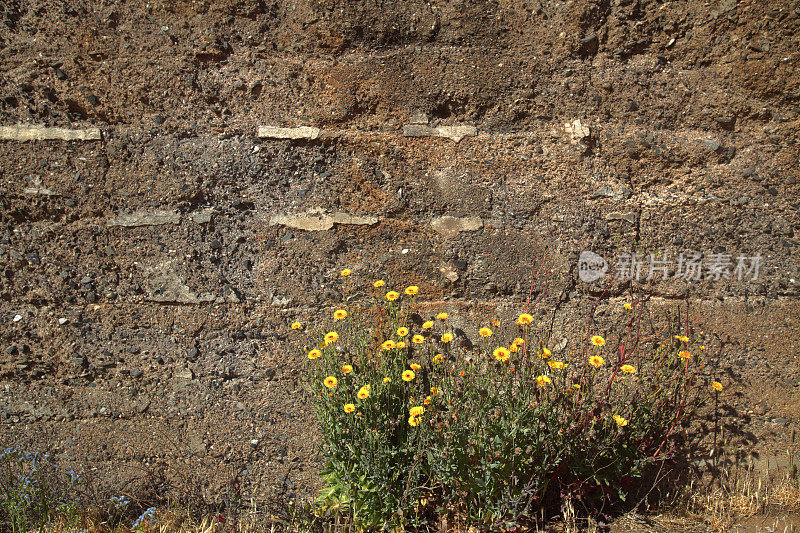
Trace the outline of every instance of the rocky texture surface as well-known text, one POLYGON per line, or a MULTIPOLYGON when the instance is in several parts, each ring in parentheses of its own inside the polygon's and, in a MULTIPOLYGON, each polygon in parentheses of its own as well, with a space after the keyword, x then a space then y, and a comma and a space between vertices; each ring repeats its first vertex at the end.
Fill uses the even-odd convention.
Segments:
POLYGON ((569 325, 584 324, 591 297, 613 298, 597 307, 598 319, 613 318, 629 284, 582 283, 576 261, 582 250, 593 250, 613 263, 625 253, 668 254, 674 264, 681 252, 729 255, 729 271, 641 284, 659 308, 691 303, 691 314, 714 341, 709 345, 725 371, 731 421, 758 439, 748 450, 784 454, 798 425, 800 398, 800 217, 798 124, 800 10, 791 2, 605 1, 553 2, 401 1, 382 8, 366 2, 267 1, 79 2, 7 2, 0 10, 0 125, 19 132, 19 124, 102 132, 101 140, 0 140, 0 415, 2 442, 51 451, 65 465, 82 465, 113 486, 142 478, 142 471, 159 472, 177 489, 198 486, 207 500, 224 500, 234 478, 256 501, 277 490, 302 495, 313 493, 319 462, 314 420, 301 388, 302 342, 288 326, 342 301, 352 306, 368 296, 365 285, 378 277, 419 285, 428 310, 457 310, 469 335, 486 312, 506 318, 519 310, 530 293, 546 295, 542 305, 558 309, 565 350, 575 346, 569 325), (761 255, 758 279, 735 276, 736 257, 761 255), (345 290, 336 275, 343 267, 353 269, 353 286, 345 290))

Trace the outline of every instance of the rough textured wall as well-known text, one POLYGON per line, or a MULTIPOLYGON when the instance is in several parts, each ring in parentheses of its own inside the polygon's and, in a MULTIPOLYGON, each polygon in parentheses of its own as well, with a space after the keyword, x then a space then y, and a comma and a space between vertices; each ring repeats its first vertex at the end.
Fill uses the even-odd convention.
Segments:
POLYGON ((485 1, 293 1, 64 2, 11 0, 0 8, 0 127, 31 123, 73 129, 98 127, 102 141, 0 141, 0 419, 3 442, 50 450, 60 462, 98 468, 97 477, 118 486, 151 471, 181 488, 199 486, 208 499, 221 499, 237 475, 245 494, 261 498, 275 489, 303 495, 313 490, 319 464, 313 415, 301 390, 302 342, 291 336, 289 324, 342 301, 354 306, 369 296, 362 287, 379 277, 419 285, 428 308, 455 311, 468 334, 488 315, 506 318, 521 308, 531 291, 557 318, 552 334, 574 348, 594 298, 602 297, 595 316, 602 324, 615 317, 630 282, 584 284, 577 269, 580 251, 592 250, 612 261, 625 253, 716 254, 763 257, 758 279, 666 280, 639 284, 658 307, 687 307, 712 340, 736 396, 731 420, 759 439, 753 450, 781 454, 797 426, 800 374, 798 123, 800 7, 795 3, 618 0, 593 2, 485 1), (257 126, 321 127, 316 140, 258 139, 257 126), (475 137, 411 136, 449 126, 475 126, 475 137), (352 286, 343 288, 337 272, 353 269, 352 286))

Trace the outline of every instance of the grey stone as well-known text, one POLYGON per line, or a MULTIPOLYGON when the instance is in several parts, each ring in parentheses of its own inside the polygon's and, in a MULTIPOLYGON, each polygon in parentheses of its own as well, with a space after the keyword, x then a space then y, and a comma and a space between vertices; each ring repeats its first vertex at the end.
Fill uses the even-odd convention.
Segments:
POLYGON ((120 215, 112 219, 108 220, 107 225, 110 227, 133 227, 157 225, 176 224, 180 223, 180 213, 170 210, 155 210, 153 211, 138 211, 134 213, 120 215))
POLYGON ((188 369, 182 369, 177 371, 174 375, 176 379, 190 380, 194 379, 194 374, 192 370, 187 368, 188 369))
POLYGON ((583 143, 591 137, 591 130, 588 125, 583 124, 580 119, 576 119, 571 122, 564 123, 564 131, 570 144, 577 145, 575 144, 583 143))
POLYGON ((189 439, 189 448, 190 452, 196 455, 200 455, 206 453, 207 450, 206 445, 201 437, 193 434, 189 439))
POLYGON ((610 212, 605 217, 606 220, 623 220, 631 224, 635 224, 635 213, 633 212, 619 213, 621 212, 610 212))
POLYGON ((278 139, 286 139, 295 140, 299 139, 314 140, 319 138, 321 130, 315 127, 305 127, 290 128, 267 126, 259 126, 257 136, 261 138, 278 139))
POLYGON ((403 126, 403 135, 406 137, 419 137, 438 136, 436 129, 423 124, 410 124, 403 126))
POLYGON ((448 138, 457 143, 466 137, 473 137, 477 135, 477 129, 473 126, 443 126, 435 128, 422 124, 408 124, 403 127, 403 136, 408 137, 437 137, 448 138))
POLYGON ((41 178, 37 176, 31 180, 31 184, 27 187, 23 189, 23 193, 29 195, 53 196, 58 195, 54 191, 48 188, 42 186, 41 178))
POLYGON ((415 112, 412 116, 411 120, 411 124, 422 124, 427 125, 429 122, 428 116, 423 112, 415 112))
POLYGON ((443 276, 451 282, 456 282, 459 278, 459 274, 456 269, 447 264, 442 264, 439 268, 439 270, 443 276))
POLYGON ((190 213, 189 216, 194 223, 201 224, 205 224, 211 222, 213 216, 215 212, 215 208, 206 208, 190 213))
POLYGON ((175 266, 172 262, 168 261, 157 265, 143 267, 145 279, 149 289, 147 299, 154 302, 169 303, 197 304, 205 302, 214 302, 214 296, 209 294, 198 295, 187 286, 181 277, 176 271, 175 266))
POLYGON ((751 166, 742 170, 741 175, 743 177, 753 177, 756 172, 756 168, 755 166, 751 166))
POLYGON ((54 127, 46 127, 35 125, 26 125, 21 124, 14 126, 0 126, 0 140, 28 141, 31 140, 60 140, 71 141, 75 140, 90 141, 101 140, 102 138, 99 128, 77 129, 70 129, 54 127))
POLYGON ((450 139, 457 143, 465 137, 473 137, 477 135, 477 129, 473 126, 442 126, 437 129, 439 137, 449 138, 450 139))
POLYGON ((716 117, 715 120, 718 124, 724 128, 729 129, 734 127, 735 121, 735 116, 726 116, 724 117, 716 117))
POLYGON ((322 209, 317 208, 309 210, 306 214, 280 214, 272 216, 269 223, 271 226, 278 225, 306 231, 323 231, 331 229, 336 224, 367 225, 374 225, 380 220, 376 217, 362 217, 340 212, 329 214, 325 213, 322 209))
POLYGON ((272 306, 279 307, 285 307, 291 304, 293 300, 291 297, 277 296, 272 299, 272 306))
POLYGON ((12 263, 15 268, 20 268, 27 264, 24 256, 19 252, 13 249, 9 249, 9 257, 12 263))
POLYGON ((593 193, 592 194, 592 198, 613 198, 619 195, 610 187, 602 187, 593 193))
POLYGON ((468 217, 458 218, 450 216, 436 217, 431 222, 432 228, 447 239, 454 238, 459 232, 466 231, 475 231, 480 230, 483 226, 483 222, 481 218, 477 217, 468 217))

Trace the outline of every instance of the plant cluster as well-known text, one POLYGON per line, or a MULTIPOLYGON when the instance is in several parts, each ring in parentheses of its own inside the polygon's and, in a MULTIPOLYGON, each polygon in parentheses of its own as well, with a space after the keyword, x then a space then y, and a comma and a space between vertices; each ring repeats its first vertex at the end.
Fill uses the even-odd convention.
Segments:
MULTIPOLYGON (((0 455, 0 530, 7 529, 14 533, 24 533, 57 522, 71 530, 81 531, 80 524, 87 508, 88 498, 84 495, 91 490, 79 475, 72 470, 65 472, 57 468, 48 455, 33 451, 27 452, 15 447, 5 449, 0 455)), ((106 500, 93 498, 99 518, 111 529, 122 526, 132 509, 130 497, 122 495, 110 497, 106 500)), ((146 531, 156 523, 156 509, 151 507, 143 512, 133 523, 130 529, 134 531, 146 531)))
POLYGON ((14 533, 23 533, 38 525, 45 524, 57 513, 71 513, 72 507, 67 503, 58 503, 54 497, 48 462, 49 456, 36 452, 25 452, 17 448, 6 448, 0 455, 0 523, 9 528, 14 533))
POLYGON ((374 305, 369 308, 338 308, 313 326, 296 322, 290 327, 307 337, 307 382, 321 427, 327 464, 322 476, 327 483, 318 500, 321 509, 345 509, 361 528, 420 527, 448 517, 470 524, 494 527, 531 523, 543 508, 579 501, 588 510, 626 498, 634 480, 675 453, 674 433, 692 416, 699 402, 722 389, 720 382, 710 382, 703 370, 703 346, 686 332, 665 331, 644 341, 637 332, 638 301, 624 305, 626 326, 613 342, 588 331, 578 351, 558 353, 527 311, 507 325, 491 319, 481 325, 474 343, 452 325, 447 313, 422 317, 415 302, 419 289, 415 286, 389 291, 381 279, 373 284, 374 305))

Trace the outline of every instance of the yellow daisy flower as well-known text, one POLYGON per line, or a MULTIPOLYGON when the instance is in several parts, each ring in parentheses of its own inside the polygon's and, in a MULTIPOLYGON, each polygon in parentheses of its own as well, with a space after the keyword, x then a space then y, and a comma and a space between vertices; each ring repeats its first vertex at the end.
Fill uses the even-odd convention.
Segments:
POLYGON ((595 367, 596 368, 598 368, 604 364, 604 360, 602 357, 598 356, 594 355, 596 356, 591 356, 589 359, 589 364, 595 367))
POLYGON ((369 385, 365 385, 358 390, 357 397, 362 400, 363 400, 369 397, 370 393, 370 389, 369 385))
POLYGON ((410 415, 413 417, 417 417, 421 416, 424 412, 425 410, 423 406, 415 406, 410 409, 410 415))
POLYGON ((351 274, 351 270, 346 268, 340 272, 340 274, 342 277, 346 277, 350 275, 351 274))
POLYGON ((515 344, 512 343, 509 347, 509 351, 513 353, 517 353, 519 351, 519 347, 515 344))
POLYGON ((628 424, 628 420, 619 415, 614 415, 612 418, 614 419, 618 426, 622 427, 627 425, 628 424))
POLYGON ((354 412, 355 410, 355 408, 354 404, 350 403, 348 403, 344 405, 344 411, 349 414, 354 412))
POLYGON ((420 365, 416 363, 412 363, 410 366, 411 369, 415 371, 417 371, 421 369, 421 367, 420 365))
POLYGON ((525 342, 522 338, 515 338, 513 342, 514 345, 518 346, 522 346, 525 342))
POLYGON ((419 425, 419 419, 413 416, 408 419, 409 426, 415 427, 419 425))
POLYGON ((408 382, 412 381, 415 377, 415 373, 411 370, 407 370, 402 373, 402 379, 407 382, 408 382))
POLYGON ((691 357, 691 353, 689 351, 685 350, 678 352, 678 356, 682 359, 688 359, 691 357))
POLYGON ((318 349, 314 349, 310 351, 307 353, 309 359, 313 360, 320 357, 322 354, 320 350, 318 349))
POLYGON ((521 325, 528 325, 532 323, 533 319, 532 315, 526 313, 522 313, 517 320, 517 323, 521 325))
POLYGON ((690 339, 686 336, 679 335, 675 335, 674 338, 684 343, 688 343, 690 339))
POLYGON ((389 383, 391 382, 391 378, 387 377, 384 377, 383 379, 383 383, 389 383))
POLYGON ((439 364, 443 362, 443 356, 440 352, 439 354, 436 354, 432 359, 433 362, 437 364, 439 364))
POLYGON ((382 280, 376 280, 373 285, 375 288, 379 288, 384 286, 385 284, 386 283, 382 280))
POLYGON ((567 366, 565 363, 558 361, 548 361, 548 364, 551 369, 555 370, 559 370, 563 369, 567 366))
POLYGON ((342 309, 341 309, 334 311, 334 320, 336 321, 341 320, 347 317, 347 311, 342 309))
POLYGON ((486 338, 492 335, 492 333, 493 333, 491 329, 486 327, 482 327, 484 328, 480 328, 479 333, 480 336, 486 338))
POLYGON ((295 322, 291 324, 291 329, 296 330, 298 330, 302 328, 302 324, 299 322, 295 322))
POLYGON ((606 343, 605 339, 601 336, 597 335, 591 337, 590 341, 592 345, 600 347, 600 346, 604 346, 606 343))
POLYGON ((351 373, 353 372, 353 368, 351 365, 347 364, 346 364, 344 365, 343 365, 341 370, 342 372, 342 374, 346 375, 351 373))
POLYGON ((324 340, 328 343, 332 343, 337 341, 339 337, 337 332, 334 331, 327 333, 324 338, 324 340))
POLYGON ((510 357, 510 352, 507 348, 503 347, 498 347, 493 351, 493 355, 496 360, 503 362, 507 361, 510 357))
POLYGON ((433 402, 431 396, 427 396, 424 400, 422 404, 426 406, 433 402))
POLYGON ((419 290, 420 289, 416 286, 410 286, 405 289, 405 294, 412 296, 417 294, 419 290))
POLYGON ((712 386, 717 392, 721 392, 723 390, 723 386, 720 382, 714 381, 712 382, 712 386))
POLYGON ((623 306, 625 310, 632 310, 632 305, 630 303, 626 302, 623 306))
POLYGON ((399 341, 396 345, 398 349, 404 349, 406 346, 405 342, 401 341, 399 341))
POLYGON ((397 335, 403 337, 407 335, 409 331, 408 328, 404 327, 400 327, 397 331, 397 335))
POLYGON ((453 340, 453 336, 451 334, 447 333, 446 333, 442 335, 441 340, 444 343, 448 343, 452 341, 453 340))
POLYGON ((420 335, 417 334, 412 337, 412 342, 418 344, 420 344, 424 342, 424 337, 420 335))
POLYGON ((430 329, 433 327, 434 323, 433 321, 427 321, 423 323, 422 328, 425 329, 430 329))
POLYGON ((338 383, 338 380, 333 376, 329 376, 324 379, 324 384, 327 388, 332 389, 336 387, 338 383))
POLYGON ((547 359, 551 357, 552 353, 551 352, 548 348, 544 347, 542 350, 542 353, 540 357, 543 359, 547 359))
POLYGON ((625 364, 620 367, 620 370, 625 373, 636 373, 636 369, 631 365, 625 364))
POLYGON ((551 383, 551 379, 547 376, 543 375, 539 375, 536 379, 537 384, 541 387, 543 387, 551 383))
POLYGON ((437 314, 436 318, 441 320, 445 320, 448 318, 448 314, 445 312, 439 312, 441 313, 437 314))
POLYGON ((399 295, 400 294, 395 291, 390 291, 385 296, 387 300, 392 301, 399 299, 399 295))
POLYGON ((394 348, 395 348, 396 344, 392 340, 388 340, 381 344, 382 351, 383 350, 390 350, 394 348))

